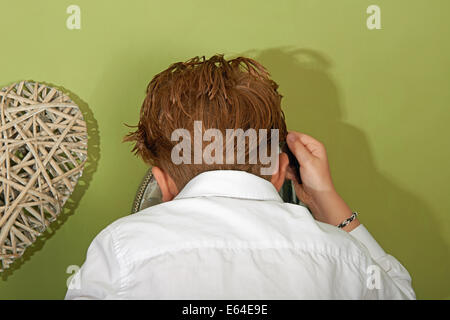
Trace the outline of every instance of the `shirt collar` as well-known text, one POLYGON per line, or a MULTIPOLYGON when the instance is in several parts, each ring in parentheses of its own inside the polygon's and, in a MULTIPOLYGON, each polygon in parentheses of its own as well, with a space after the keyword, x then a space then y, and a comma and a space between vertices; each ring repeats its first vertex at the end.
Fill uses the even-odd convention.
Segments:
POLYGON ((214 170, 201 173, 188 182, 175 198, 176 199, 211 196, 226 197, 257 200, 265 200, 283 202, 283 201, 276 189, 271 182, 255 175, 244 171, 234 170, 214 170))

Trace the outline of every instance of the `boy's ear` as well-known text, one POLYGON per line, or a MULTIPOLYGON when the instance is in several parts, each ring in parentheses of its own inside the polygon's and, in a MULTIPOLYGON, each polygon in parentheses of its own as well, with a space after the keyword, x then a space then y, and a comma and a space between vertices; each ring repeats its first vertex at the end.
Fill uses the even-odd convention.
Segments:
POLYGON ((278 170, 272 175, 271 182, 275 187, 277 191, 281 191, 280 190, 286 178, 287 168, 289 164, 289 159, 286 153, 283 152, 279 154, 278 163, 278 170))
POLYGON ((151 168, 152 172, 152 173, 156 180, 161 191, 162 195, 162 201, 165 202, 173 200, 173 199, 178 193, 178 189, 175 183, 169 174, 168 174, 162 169, 158 167, 155 166, 151 168))

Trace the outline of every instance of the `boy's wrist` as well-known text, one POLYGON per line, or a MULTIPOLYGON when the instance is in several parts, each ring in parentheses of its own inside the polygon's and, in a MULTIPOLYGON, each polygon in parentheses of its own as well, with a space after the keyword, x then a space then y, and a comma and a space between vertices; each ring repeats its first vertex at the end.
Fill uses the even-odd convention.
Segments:
MULTIPOLYGON (((314 197, 314 201, 316 209, 313 213, 315 218, 320 221, 333 225, 337 226, 338 225, 351 216, 353 212, 350 208, 335 190, 321 193, 314 197)), ((342 229, 343 230, 348 232, 354 229, 360 224, 358 219, 354 219, 351 223, 342 229)))

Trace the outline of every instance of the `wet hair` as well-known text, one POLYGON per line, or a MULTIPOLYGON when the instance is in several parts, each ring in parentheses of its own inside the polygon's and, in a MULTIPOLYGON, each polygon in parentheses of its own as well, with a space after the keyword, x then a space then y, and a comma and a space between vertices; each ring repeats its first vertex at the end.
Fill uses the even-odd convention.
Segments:
MULTIPOLYGON (((170 140, 173 131, 180 128, 188 130, 193 137, 194 121, 202 121, 202 131, 212 128, 220 130, 225 137, 225 129, 267 129, 268 133, 267 140, 271 138, 270 129, 278 129, 280 142, 284 140, 287 134, 284 114, 281 108, 281 95, 277 92, 278 86, 271 78, 267 70, 255 60, 243 57, 226 60, 223 55, 215 55, 208 59, 204 57, 195 57, 185 62, 174 63, 153 78, 147 86, 146 96, 140 111, 140 117, 136 131, 131 132, 124 137, 124 141, 136 142, 132 151, 150 165, 160 167, 170 175, 180 191, 187 182, 200 173, 212 170, 241 170, 260 176, 260 169, 263 165, 259 161, 255 164, 246 163, 200 164, 174 164, 171 159, 172 148, 179 142, 170 140)), ((246 160, 249 153, 248 147, 246 147, 246 160)), ((263 176, 266 180, 271 177, 263 176)))

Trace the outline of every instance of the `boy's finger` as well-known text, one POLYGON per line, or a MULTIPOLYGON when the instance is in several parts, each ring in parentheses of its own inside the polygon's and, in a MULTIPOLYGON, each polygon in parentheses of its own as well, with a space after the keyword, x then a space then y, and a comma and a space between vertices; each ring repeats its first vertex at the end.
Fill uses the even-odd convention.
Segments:
POLYGON ((326 155, 325 147, 324 146, 321 142, 310 136, 304 133, 293 131, 289 131, 289 134, 292 134, 298 137, 304 146, 315 156, 321 158, 326 155))
POLYGON ((305 145, 308 144, 321 144, 320 141, 319 141, 312 137, 304 133, 299 132, 295 131, 289 131, 289 134, 293 134, 297 136, 305 145))
POLYGON ((313 159, 313 156, 309 150, 305 147, 296 134, 290 133, 289 133, 286 140, 291 151, 297 159, 301 165, 313 159))

